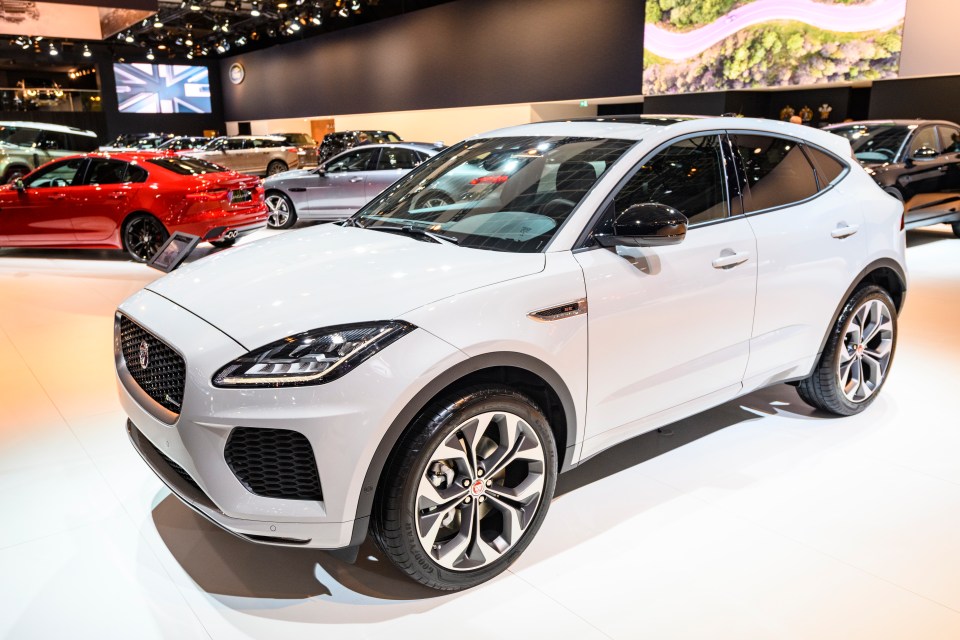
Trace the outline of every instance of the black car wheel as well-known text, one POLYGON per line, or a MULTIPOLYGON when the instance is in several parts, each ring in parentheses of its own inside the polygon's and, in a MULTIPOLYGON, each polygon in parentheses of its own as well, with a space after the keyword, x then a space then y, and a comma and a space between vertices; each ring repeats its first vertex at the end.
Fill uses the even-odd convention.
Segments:
POLYGON ((161 222, 149 214, 135 214, 125 221, 122 235, 124 248, 133 259, 139 262, 144 262, 150 259, 167 239, 169 234, 161 222))
POLYGON ((857 290, 846 303, 832 331, 820 360, 811 375, 799 383, 797 390, 802 400, 811 406, 836 415, 849 416, 859 413, 873 402, 886 380, 895 353, 897 333, 897 311, 889 293, 879 286, 871 285, 857 290))
POLYGON ((396 566, 422 584, 440 590, 453 591, 473 587, 501 573, 519 556, 535 536, 545 516, 554 493, 558 466, 555 440, 544 413, 530 398, 503 387, 482 386, 459 391, 428 407, 399 442, 388 463, 375 504, 373 534, 380 548, 396 566))

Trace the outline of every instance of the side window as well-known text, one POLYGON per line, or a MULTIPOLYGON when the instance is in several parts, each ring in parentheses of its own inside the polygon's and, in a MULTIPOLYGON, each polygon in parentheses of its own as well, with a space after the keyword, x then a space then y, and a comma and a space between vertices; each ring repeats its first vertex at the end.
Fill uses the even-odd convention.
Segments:
POLYGON ((226 149, 229 150, 239 150, 243 149, 245 140, 241 139, 228 139, 225 141, 226 149))
POLYGON ((72 148, 68 145, 66 134, 61 132, 44 131, 42 135, 41 148, 49 150, 69 150, 72 148))
POLYGON ((940 139, 942 153, 956 153, 960 152, 960 131, 953 127, 943 126, 937 126, 940 139))
POLYGON ((687 216, 691 224, 695 224, 728 217, 719 137, 713 136, 684 139, 660 152, 642 165, 634 176, 627 182, 614 199, 614 215, 618 216, 634 204, 657 203, 671 206, 687 216))
POLYGON ((398 148, 382 148, 377 167, 378 170, 406 169, 412 169, 420 163, 420 157, 418 153, 410 149, 398 148))
POLYGON ((29 188, 44 188, 73 186, 84 163, 85 158, 75 158, 68 160, 57 162, 47 166, 33 173, 24 180, 25 186, 29 188))
POLYGON ((144 168, 135 164, 130 164, 127 168, 127 172, 125 182, 132 183, 141 183, 146 181, 149 174, 144 168))
POLYGON ((125 181, 128 163, 122 161, 109 159, 92 159, 84 180, 83 184, 97 185, 123 184, 125 181))
POLYGON ((915 133, 911 141, 909 149, 909 157, 914 158, 929 158, 939 154, 939 147, 935 127, 930 126, 922 128, 915 133))
POLYGON ((217 139, 210 143, 208 149, 214 151, 224 150, 226 147, 226 139, 217 139))
POLYGON ((790 140, 770 136, 740 134, 730 136, 745 175, 744 208, 747 213, 793 204, 815 195, 818 191, 814 170, 798 144, 790 140))
POLYGON ((809 146, 805 146, 805 150, 815 166, 819 180, 819 185, 821 190, 825 189, 831 184, 843 173, 845 166, 839 161, 832 156, 815 148, 809 146))
POLYGON ((379 148, 369 148, 365 149, 361 149, 345 154, 325 167, 326 171, 331 173, 338 172, 351 172, 364 171, 368 169, 379 151, 379 148))

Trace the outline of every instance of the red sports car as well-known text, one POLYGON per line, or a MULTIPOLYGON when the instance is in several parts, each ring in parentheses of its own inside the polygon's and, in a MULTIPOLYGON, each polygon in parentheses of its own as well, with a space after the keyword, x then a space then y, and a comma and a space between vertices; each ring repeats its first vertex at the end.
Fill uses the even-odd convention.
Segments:
POLYGON ((268 213, 260 180, 200 159, 155 152, 119 152, 67 157, 43 165, 17 182, 0 187, 0 247, 123 248, 138 262, 149 259, 173 231, 194 234, 216 246, 230 246, 240 236, 266 226, 268 213))

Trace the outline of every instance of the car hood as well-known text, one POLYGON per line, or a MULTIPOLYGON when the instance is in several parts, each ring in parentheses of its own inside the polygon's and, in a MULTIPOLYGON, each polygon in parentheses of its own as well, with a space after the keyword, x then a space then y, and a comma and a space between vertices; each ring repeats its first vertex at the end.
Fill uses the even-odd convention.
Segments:
POLYGON ((246 348, 253 349, 290 335, 316 328, 355 322, 395 319, 416 308, 456 294, 542 271, 545 263, 544 254, 494 252, 422 241, 403 235, 327 224, 275 236, 225 251, 184 266, 149 285, 148 289, 174 302, 220 329, 246 348))
POLYGON ((287 180, 307 177, 312 176, 316 178, 316 168, 310 169, 300 169, 290 170, 267 177, 264 181, 265 186, 269 186, 279 184, 287 180))

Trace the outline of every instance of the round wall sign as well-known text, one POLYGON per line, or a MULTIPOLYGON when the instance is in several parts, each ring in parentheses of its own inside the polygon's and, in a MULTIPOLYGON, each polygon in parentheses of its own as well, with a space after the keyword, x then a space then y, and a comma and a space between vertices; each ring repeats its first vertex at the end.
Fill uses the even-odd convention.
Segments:
POLYGON ((228 73, 230 81, 234 84, 240 84, 245 79, 245 68, 241 63, 237 62, 232 64, 229 68, 229 72, 228 73))

